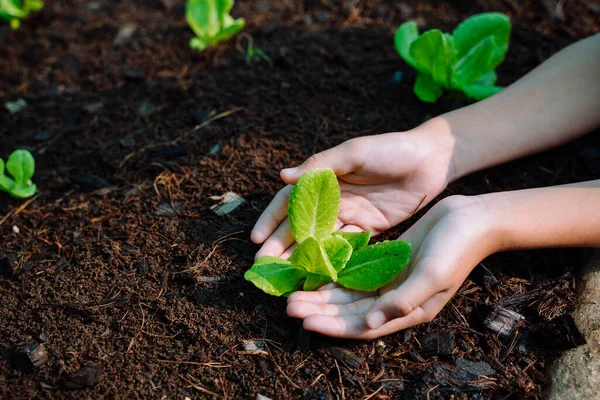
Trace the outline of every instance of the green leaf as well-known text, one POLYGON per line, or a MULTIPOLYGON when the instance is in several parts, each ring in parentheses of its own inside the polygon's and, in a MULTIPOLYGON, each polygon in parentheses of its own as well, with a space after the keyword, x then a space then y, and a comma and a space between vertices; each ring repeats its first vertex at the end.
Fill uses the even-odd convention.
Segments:
POLYGON ((217 43, 227 40, 234 36, 242 30, 245 24, 244 18, 236 20, 230 25, 224 28, 217 34, 213 40, 217 43))
POLYGON ((6 168, 15 180, 15 184, 11 191, 11 195, 18 198, 24 198, 31 197, 37 191, 37 187, 31 182, 35 169, 35 161, 33 156, 28 150, 15 150, 9 157, 6 164, 6 168))
POLYGON ((371 237, 371 231, 367 231, 365 232, 334 232, 333 235, 336 236, 340 236, 347 240, 350 244, 352 246, 353 250, 357 250, 367 245, 371 237))
POLYGON ((0 190, 10 193, 11 193, 13 189, 15 184, 14 180, 9 177, 5 175, 5 166, 4 162, 1 158, 0 161, 0 190))
POLYGON ((303 290, 306 291, 313 291, 328 283, 332 282, 331 278, 327 276, 320 275, 308 272, 304 283, 303 290))
POLYGON ((338 213, 341 195, 336 175, 331 169, 314 169, 306 173, 300 178, 290 194, 288 206, 288 215, 293 235, 297 242, 301 243, 309 237, 319 240, 328 237, 333 230, 338 213))
POLYGON ((420 100, 425 102, 432 103, 436 102, 438 98, 442 95, 443 91, 441 86, 436 83, 432 80, 431 76, 421 72, 418 72, 413 90, 416 95, 420 100))
POLYGON ((330 277, 333 281, 337 281, 337 272, 330 262, 324 249, 321 243, 312 237, 307 237, 294 251, 289 259, 289 260, 294 266, 303 268, 309 272, 330 277))
POLYGON ((351 256, 353 249, 350 243, 344 238, 338 235, 339 236, 331 236, 322 240, 321 242, 327 256, 334 269, 339 273, 346 265, 351 256))
POLYGON ((482 13, 471 17, 462 22, 454 31, 452 35, 453 37, 457 60, 459 60, 464 57, 475 47, 483 41, 489 38, 494 44, 492 54, 489 60, 488 69, 491 70, 497 67, 502 61, 508 49, 511 29, 510 19, 506 15, 499 13, 482 13))
POLYGON ((345 269, 341 271, 338 277, 338 283, 343 286, 351 289, 363 291, 373 291, 391 283, 410 261, 411 249, 410 243, 396 240, 382 242, 369 246, 363 248, 354 252, 345 269))
POLYGON ((275 296, 280 296, 288 293, 294 290, 298 286, 299 282, 306 277, 306 271, 301 268, 295 267, 288 261, 274 257, 266 256, 258 259, 252 267, 245 273, 244 278, 266 293, 275 296))
POLYGON ((490 37, 488 37, 481 41, 466 54, 455 63, 454 68, 454 73, 452 79, 452 85, 455 89, 472 83, 476 81, 486 73, 490 71, 490 64, 495 48, 494 40, 490 37))
POLYGON ((192 50, 202 51, 208 47, 208 44, 204 41, 198 37, 193 37, 192 39, 191 37, 189 44, 190 44, 190 48, 194 49, 192 50))
POLYGON ((501 91, 504 88, 499 86, 494 86, 482 85, 472 84, 474 85, 469 85, 462 88, 461 87, 461 91, 465 93, 469 98, 479 101, 491 96, 501 91))
POLYGON ((396 49, 399 54, 404 60, 409 65, 416 69, 418 68, 416 63, 410 54, 410 46, 419 36, 417 24, 413 21, 409 21, 401 25, 395 32, 394 41, 396 49))
POLYGON ((41 10, 44 6, 44 4, 42 0, 23 0, 24 2, 24 9, 26 13, 37 11, 41 10))
POLYGON ((485 73, 476 80, 473 84, 479 85, 483 85, 492 86, 496 83, 497 79, 497 75, 495 71, 492 70, 485 73))
POLYGON ((20 19, 26 17, 27 14, 21 4, 19 0, 0 0, 0 8, 9 15, 14 18, 20 19))
POLYGON ((450 89, 452 68, 455 59, 454 54, 453 41, 451 36, 443 33, 439 30, 435 29, 426 32, 415 40, 410 47, 410 55, 415 62, 419 71, 432 76, 434 82, 443 87, 450 89))
POLYGON ((218 9, 214 0, 188 0, 186 6, 186 18, 190 26, 196 35, 200 38, 212 38, 218 33, 221 28, 219 21, 218 9))

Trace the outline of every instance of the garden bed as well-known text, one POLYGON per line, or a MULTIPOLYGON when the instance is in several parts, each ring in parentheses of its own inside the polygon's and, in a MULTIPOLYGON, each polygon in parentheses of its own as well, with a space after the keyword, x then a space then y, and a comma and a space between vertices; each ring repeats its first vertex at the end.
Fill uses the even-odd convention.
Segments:
MULTIPOLYGON (((574 0, 551 12, 542 1, 385 2, 381 1, 237 1, 232 14, 244 17, 255 44, 269 54, 273 64, 259 60, 248 65, 233 41, 200 54, 192 53, 181 1, 56 0, 14 32, 0 25, 0 104, 23 98, 28 107, 13 115, 0 106, 0 157, 5 158, 15 147, 31 149, 38 165, 34 179, 41 192, 30 201, 17 201, 0 195, 0 352, 0 398, 204 397, 254 398, 259 394, 272 398, 449 398, 540 398, 547 385, 544 368, 563 349, 580 343, 567 313, 575 303, 575 284, 570 272, 582 263, 583 251, 552 250, 506 253, 485 259, 434 322, 370 342, 336 340, 302 331, 300 322, 285 316, 285 300, 268 296, 243 279, 257 249, 249 240, 249 230, 281 184, 277 171, 352 137, 409 129, 432 117, 464 104, 447 96, 434 106, 419 102, 411 91, 415 75, 394 51, 393 29, 410 18, 425 26, 450 30, 470 14, 494 9, 512 17, 513 33, 508 56, 498 71, 500 84, 509 85, 561 48, 600 30, 599 3, 574 0), (247 202, 225 217, 210 209, 227 191, 239 193, 247 202), (525 317, 505 337, 489 327, 496 314, 515 316, 505 309, 525 317), (39 369, 29 365, 23 343, 42 352, 39 369)), ((600 176, 600 136, 596 133, 555 150, 475 174, 454 183, 442 194, 474 194, 587 180, 600 176)), ((423 213, 383 236, 394 239, 423 213)))

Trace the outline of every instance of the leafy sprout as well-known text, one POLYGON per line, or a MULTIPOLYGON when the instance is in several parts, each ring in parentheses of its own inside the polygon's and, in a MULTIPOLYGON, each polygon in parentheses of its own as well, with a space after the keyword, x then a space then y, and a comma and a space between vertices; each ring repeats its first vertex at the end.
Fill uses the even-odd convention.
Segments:
POLYGON ((268 256, 260 257, 245 274, 245 279, 267 293, 275 296, 288 295, 297 290, 314 290, 323 285, 333 281, 345 287, 362 291, 373 291, 391 283, 410 261, 411 245, 403 241, 385 241, 368 246, 371 232, 333 232, 338 213, 341 198, 339 185, 335 173, 330 169, 315 169, 303 175, 298 181, 291 193, 288 205, 288 215, 293 236, 299 244, 288 260, 268 256))
POLYGON ((395 36, 395 45, 398 52, 404 60, 418 71, 414 88, 414 92, 421 101, 434 103, 441 96, 444 90, 459 92, 474 100, 481 100, 499 92, 503 88, 495 85, 497 78, 495 69, 503 60, 508 49, 511 27, 509 17, 500 13, 482 13, 466 19, 450 34, 434 29, 419 35, 416 22, 406 22, 397 29, 395 36))
POLYGON ((190 47, 195 50, 202 51, 210 46, 214 46, 221 42, 229 39, 237 34, 244 27, 245 23, 244 19, 235 19, 229 14, 234 4, 234 0, 188 0, 186 6, 186 18, 191 28, 197 36, 190 40, 190 47))
POLYGON ((8 193, 15 198, 23 199, 33 196, 37 191, 37 186, 31 182, 35 169, 35 161, 33 156, 28 150, 15 150, 9 157, 6 163, 0 158, 0 190, 8 193), (5 168, 7 171, 12 177, 5 175, 5 168))
POLYGON ((44 6, 43 0, 0 0, 0 20, 4 20, 9 21, 11 28, 14 30, 20 28, 21 20, 27 18, 31 12, 40 11, 44 6))
POLYGON ((236 47, 239 52, 245 55, 246 64, 250 64, 254 59, 258 58, 262 59, 266 61, 270 64, 272 64, 271 58, 262 50, 260 48, 254 47, 254 40, 252 36, 246 33, 244 33, 239 36, 239 39, 236 44, 236 47), (247 39, 247 47, 245 51, 241 43, 243 39, 247 39))

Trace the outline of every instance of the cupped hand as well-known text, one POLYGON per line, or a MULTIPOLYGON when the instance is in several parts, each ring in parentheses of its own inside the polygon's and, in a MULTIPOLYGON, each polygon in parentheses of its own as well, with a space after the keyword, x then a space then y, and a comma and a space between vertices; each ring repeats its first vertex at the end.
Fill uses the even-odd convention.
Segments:
POLYGON ((372 339, 420 324, 431 321, 452 297, 475 266, 482 260, 497 249, 492 212, 481 197, 471 197, 453 196, 438 203, 422 218, 399 238, 413 244, 413 254, 410 263, 393 283, 373 293, 359 292, 343 288, 335 284, 326 285, 314 292, 294 292, 288 299, 287 313, 291 317, 303 319, 303 325, 305 329, 334 337, 360 339, 372 339))
POLYGON ((251 239, 256 243, 263 244, 256 257, 267 255, 282 257, 289 256, 289 248, 294 242, 287 216, 287 204, 292 187, 305 172, 315 168, 330 168, 334 170, 339 180, 341 191, 341 204, 335 230, 350 231, 370 231, 375 235, 405 220, 438 195, 446 186, 451 175, 452 155, 454 143, 447 123, 443 120, 434 119, 414 130, 352 139, 324 152, 312 156, 299 167, 281 170, 281 178, 289 185, 280 190, 258 220, 251 234, 251 239))

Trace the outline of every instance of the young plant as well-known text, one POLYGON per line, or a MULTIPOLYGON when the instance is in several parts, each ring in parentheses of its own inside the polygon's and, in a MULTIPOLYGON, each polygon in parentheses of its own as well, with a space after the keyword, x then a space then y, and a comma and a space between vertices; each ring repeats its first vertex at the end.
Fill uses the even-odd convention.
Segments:
POLYGON ((4 191, 16 198, 23 199, 33 196, 37 191, 37 186, 31 182, 35 169, 35 161, 31 153, 26 150, 15 150, 9 157, 5 165, 4 161, 0 158, 0 191, 4 191), (12 177, 5 175, 5 167, 12 177))
POLYGON ((335 173, 330 169, 316 169, 308 172, 301 177, 291 192, 288 207, 288 216, 292 233, 298 245, 288 260, 270 256, 261 256, 245 274, 245 278, 266 293, 276 296, 287 296, 297 290, 314 290, 323 285, 332 281, 351 289, 362 291, 373 291, 391 283, 409 262, 411 253, 411 245, 403 241, 385 241, 369 246, 370 232, 351 233, 347 232, 333 232, 338 213, 341 196, 338 182, 335 173))
POLYGON ((31 13, 42 9, 44 5, 43 0, 0 0, 0 20, 4 20, 9 21, 11 27, 14 31, 20 27, 20 21, 25 18, 31 13))
POLYGON ((476 100, 482 100, 500 91, 503 87, 495 86, 497 78, 495 69, 503 60, 508 49, 511 26, 509 18, 502 13, 483 13, 471 17, 462 22, 451 34, 444 33, 437 29, 430 30, 419 36, 416 22, 406 22, 397 29, 395 36, 395 48, 404 60, 418 71, 414 88, 414 92, 421 101, 433 103, 441 96, 444 90, 461 92, 469 98, 476 100))
POLYGON ((245 23, 244 19, 233 19, 229 13, 234 4, 234 0, 188 0, 186 6, 186 18, 191 28, 197 36, 190 40, 190 47, 195 50, 202 51, 208 47, 213 46, 234 36, 243 28, 245 23))

